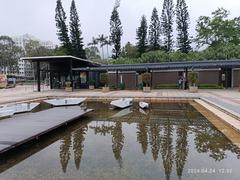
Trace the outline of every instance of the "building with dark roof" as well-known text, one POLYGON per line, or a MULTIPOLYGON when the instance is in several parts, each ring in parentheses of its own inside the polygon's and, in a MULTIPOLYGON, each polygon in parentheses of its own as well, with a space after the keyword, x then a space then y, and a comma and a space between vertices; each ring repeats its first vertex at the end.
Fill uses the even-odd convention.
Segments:
POLYGON ((21 59, 30 61, 36 64, 36 77, 38 81, 38 90, 40 90, 41 79, 41 75, 48 74, 50 81, 51 88, 63 88, 66 81, 71 81, 74 88, 88 88, 89 80, 92 79, 96 81, 96 86, 100 86, 99 79, 100 73, 109 73, 110 81, 110 85, 116 88, 119 88, 120 84, 125 84, 126 89, 136 89, 142 83, 141 74, 147 72, 151 73, 151 84, 152 88, 156 88, 161 87, 161 85, 169 86, 177 84, 180 77, 185 78, 187 83, 188 72, 193 70, 199 73, 199 80, 198 84, 209 85, 222 85, 227 88, 232 87, 238 87, 240 83, 240 60, 220 60, 198 61, 172 62, 160 63, 130 64, 102 65, 91 61, 70 56, 52 56, 48 57, 43 57, 23 58, 21 59), (44 69, 40 64, 47 64, 44 69))

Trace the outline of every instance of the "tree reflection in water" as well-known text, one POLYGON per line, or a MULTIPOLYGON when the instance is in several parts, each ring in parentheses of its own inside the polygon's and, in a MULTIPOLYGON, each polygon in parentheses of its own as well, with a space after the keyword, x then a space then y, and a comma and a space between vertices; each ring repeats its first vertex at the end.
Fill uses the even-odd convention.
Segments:
POLYGON ((169 180, 172 170, 174 157, 172 141, 173 126, 169 123, 165 125, 164 124, 163 130, 163 134, 161 140, 161 146, 160 151, 162 156, 163 164, 165 172, 166 179, 169 180))
POLYGON ((101 116, 101 120, 96 120, 98 109, 92 115, 92 123, 88 126, 82 127, 63 138, 60 147, 60 156, 63 172, 66 172, 68 163, 71 156, 71 144, 73 148, 74 157, 76 168, 79 169, 84 148, 84 143, 86 135, 91 128, 94 132, 94 136, 106 136, 112 140, 111 146, 108 148, 111 148, 115 158, 118 162, 121 169, 123 166, 122 150, 123 151, 125 137, 129 130, 123 131, 123 127, 130 125, 136 128, 136 137, 139 144, 144 155, 150 153, 152 154, 152 159, 156 162, 162 161, 166 179, 169 180, 173 171, 173 167, 176 167, 177 176, 181 179, 184 171, 184 167, 188 159, 188 155, 190 147, 195 145, 195 149, 200 153, 208 153, 210 157, 217 161, 220 161, 226 158, 227 150, 235 154, 240 158, 240 149, 234 145, 208 121, 196 111, 184 105, 185 111, 189 108, 188 113, 183 113, 174 109, 174 111, 168 112, 164 110, 152 109, 148 115, 144 116, 135 109, 132 114, 119 118, 111 118, 114 113, 109 113, 110 110, 105 109, 105 115, 102 108, 100 108, 101 116), (189 132, 195 132, 190 137, 189 132), (151 152, 147 152, 149 147, 151 148, 151 152))
POLYGON ((79 169, 82 155, 84 147, 84 142, 86 133, 88 129, 88 126, 83 126, 85 127, 82 127, 73 133, 73 144, 74 158, 75 164, 77 169, 79 169))
POLYGON ((219 161, 223 160, 223 159, 227 158, 226 153, 226 151, 230 151, 233 153, 237 154, 238 160, 240 157, 240 149, 230 141, 219 131, 211 126, 205 127, 206 126, 202 126, 197 129, 194 129, 195 135, 195 144, 196 148, 199 153, 209 153, 209 156, 213 158, 214 160, 219 161))
POLYGON ((187 126, 183 124, 183 125, 178 126, 176 130, 177 137, 176 142, 176 150, 175 159, 177 175, 179 175, 178 176, 180 180, 183 172, 184 166, 186 162, 188 154, 189 149, 188 148, 188 139, 187 141, 188 134, 188 126, 187 126))
POLYGON ((115 159, 119 162, 119 166, 122 167, 122 158, 121 153, 123 148, 124 142, 124 136, 122 130, 122 123, 120 122, 116 122, 115 126, 112 132, 112 150, 114 154, 115 159))
POLYGON ((149 143, 151 146, 152 156, 155 162, 158 158, 158 156, 160 148, 160 131, 161 129, 160 124, 152 123, 150 124, 149 133, 149 143))
POLYGON ((146 123, 138 123, 137 128, 137 141, 141 144, 142 150, 143 153, 146 154, 148 147, 148 128, 146 123))
POLYGON ((60 147, 60 159, 62 167, 62 171, 65 173, 67 169, 68 162, 70 158, 71 154, 70 152, 71 142, 72 144, 71 139, 71 134, 66 136, 62 139, 60 147))

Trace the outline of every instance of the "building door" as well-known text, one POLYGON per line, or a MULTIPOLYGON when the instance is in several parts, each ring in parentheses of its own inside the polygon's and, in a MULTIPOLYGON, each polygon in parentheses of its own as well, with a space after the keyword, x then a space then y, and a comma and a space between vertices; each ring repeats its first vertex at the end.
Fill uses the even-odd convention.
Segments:
POLYGON ((231 88, 232 86, 232 69, 222 69, 221 77, 221 81, 224 88, 231 88))

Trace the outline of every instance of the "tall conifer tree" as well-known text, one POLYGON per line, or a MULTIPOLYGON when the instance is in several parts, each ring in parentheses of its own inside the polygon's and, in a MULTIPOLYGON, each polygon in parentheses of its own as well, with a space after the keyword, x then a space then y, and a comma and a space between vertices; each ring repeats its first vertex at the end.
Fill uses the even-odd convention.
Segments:
POLYGON ((140 55, 146 52, 147 48, 147 29, 148 29, 146 17, 144 16, 142 16, 140 26, 137 30, 137 38, 135 38, 139 41, 137 43, 138 51, 140 54, 140 55))
POLYGON ((192 49, 190 45, 189 35, 188 31, 190 22, 189 18, 189 14, 187 8, 188 8, 186 4, 185 0, 177 0, 176 13, 176 19, 178 35, 177 36, 177 46, 179 50, 180 51, 184 53, 188 53, 192 49))
POLYGON ((70 54, 71 52, 71 47, 69 38, 68 33, 68 28, 66 24, 66 15, 64 10, 62 4, 61 0, 57 0, 57 3, 55 11, 55 18, 57 30, 57 35, 60 42, 65 51, 66 54, 70 54))
POLYGON ((173 0, 164 0, 163 4, 163 8, 161 18, 161 23, 163 38, 163 42, 164 48, 167 52, 172 51, 173 47, 173 27, 174 9, 173 0))
POLYGON ((116 3, 112 12, 112 14, 110 20, 110 40, 112 43, 114 47, 113 48, 113 53, 112 57, 115 59, 116 59, 120 56, 121 52, 121 36, 123 35, 123 31, 120 18, 119 17, 118 6, 119 8, 119 3, 116 3))
POLYGON ((80 22, 76 7, 75 2, 76 1, 72 0, 70 11, 70 37, 72 49, 72 55, 82 58, 86 58, 86 56, 85 52, 83 48, 83 38, 81 37, 82 33, 80 29, 80 22))
POLYGON ((154 50, 153 51, 161 49, 160 48, 160 22, 157 9, 155 8, 154 8, 152 13, 151 20, 149 28, 149 40, 150 50, 154 50))

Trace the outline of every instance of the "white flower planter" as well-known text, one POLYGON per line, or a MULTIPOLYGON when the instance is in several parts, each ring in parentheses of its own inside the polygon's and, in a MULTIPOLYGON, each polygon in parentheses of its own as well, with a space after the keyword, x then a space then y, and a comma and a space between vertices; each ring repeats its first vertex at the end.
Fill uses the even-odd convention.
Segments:
POLYGON ((102 92, 109 92, 110 90, 110 88, 108 87, 103 87, 102 90, 102 92))
POLYGON ((197 93, 198 91, 198 87, 196 86, 189 86, 189 92, 192 93, 197 93))
POLYGON ((71 87, 65 87, 65 91, 68 92, 72 92, 73 90, 73 88, 71 87))
POLYGON ((143 92, 151 92, 151 87, 143 87, 143 92))
POLYGON ((95 86, 93 85, 89 85, 89 89, 92 90, 96 89, 95 88, 95 86))

